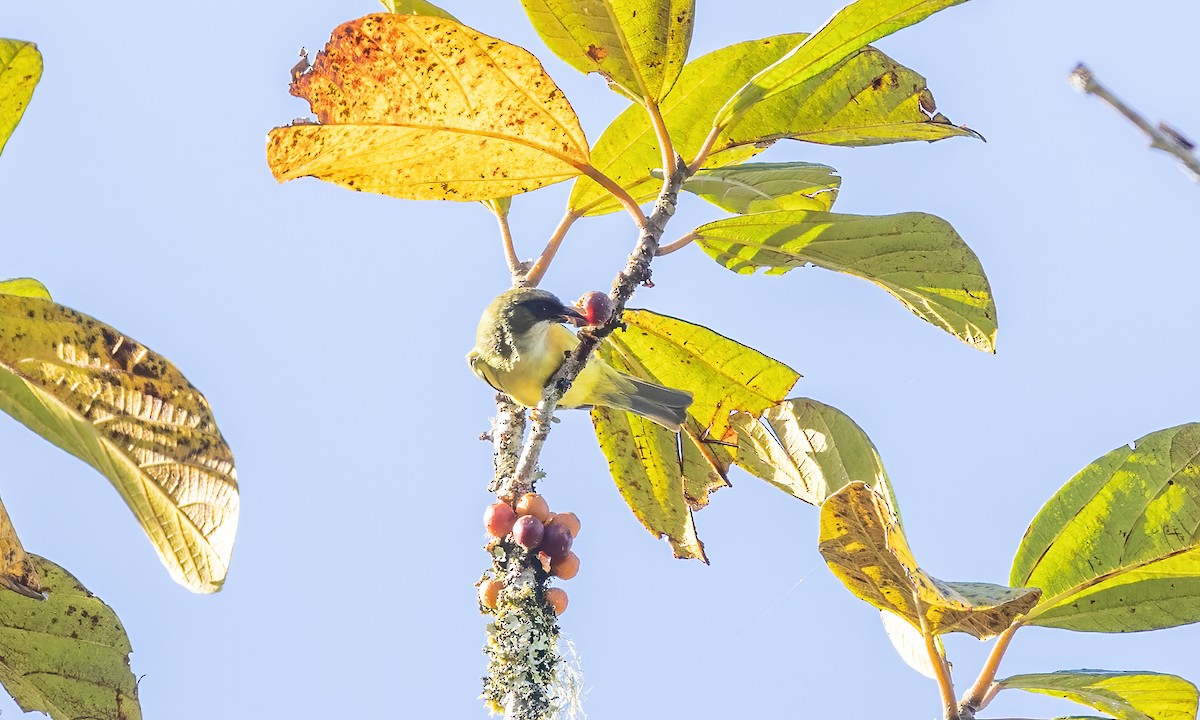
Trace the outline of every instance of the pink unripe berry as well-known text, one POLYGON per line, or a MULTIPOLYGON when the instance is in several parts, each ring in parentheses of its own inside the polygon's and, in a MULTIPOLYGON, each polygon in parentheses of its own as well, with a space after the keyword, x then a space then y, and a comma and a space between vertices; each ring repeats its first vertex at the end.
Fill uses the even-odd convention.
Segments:
POLYGON ((501 538, 507 535, 512 529, 517 517, 515 512, 511 506, 503 502, 495 502, 485 510, 484 521, 486 530, 492 537, 501 538))

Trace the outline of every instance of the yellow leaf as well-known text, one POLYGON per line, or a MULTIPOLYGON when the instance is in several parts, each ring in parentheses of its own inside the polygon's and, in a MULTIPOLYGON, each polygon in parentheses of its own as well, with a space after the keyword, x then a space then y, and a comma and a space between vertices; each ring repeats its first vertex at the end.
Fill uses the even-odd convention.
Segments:
POLYGON ((819 549, 834 573, 856 596, 880 609, 895 613, 917 629, 926 626, 933 635, 955 632, 964 632, 981 639, 997 635, 1011 625, 1014 619, 1034 606, 1042 591, 1035 588, 1014 588, 986 583, 940 581, 919 568, 887 498, 861 482, 853 482, 829 497, 822 506, 819 549))
POLYGON ((41 298, 0 294, 0 408, 51 442, 96 468, 112 482, 138 519, 174 580, 196 592, 219 591, 227 571, 238 519, 239 499, 232 454, 217 428, 206 400, 169 361, 94 318, 41 298))
POLYGON ((25 596, 39 600, 43 599, 41 582, 35 568, 20 541, 4 505, 0 501, 0 586, 25 596))
POLYGON ((43 68, 42 57, 34 43, 16 40, 0 39, 0 152, 2 152, 8 139, 19 122, 42 74, 43 68))
POLYGON ((413 199, 485 200, 523 193, 579 175, 588 164, 588 144, 572 107, 535 57, 525 50, 443 18, 385 13, 366 16, 338 27, 310 70, 293 81, 292 93, 308 100, 319 122, 273 129, 268 136, 267 161, 279 182, 310 175, 357 190, 413 199))

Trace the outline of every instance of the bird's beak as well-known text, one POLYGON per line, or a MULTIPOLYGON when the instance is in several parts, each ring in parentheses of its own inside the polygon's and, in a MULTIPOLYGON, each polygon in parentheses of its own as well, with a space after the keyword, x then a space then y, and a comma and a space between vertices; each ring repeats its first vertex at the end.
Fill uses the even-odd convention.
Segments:
POLYGON ((568 322, 577 327, 587 326, 588 322, 585 316, 577 310, 572 307, 564 305, 563 309, 558 318, 561 322, 568 322))

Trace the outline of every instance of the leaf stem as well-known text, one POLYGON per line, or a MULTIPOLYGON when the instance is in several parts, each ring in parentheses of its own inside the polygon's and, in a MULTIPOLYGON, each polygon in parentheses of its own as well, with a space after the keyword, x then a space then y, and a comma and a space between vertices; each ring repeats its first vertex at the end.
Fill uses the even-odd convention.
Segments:
POLYGON ((553 232, 542 253, 521 280, 520 284, 529 287, 536 287, 543 278, 562 243, 570 227, 580 216, 572 211, 568 211, 553 232))
POLYGON ((698 238, 698 234, 693 231, 668 244, 660 246, 656 254, 658 256, 665 256, 685 247, 698 238))
POLYGON ((1069 79, 1074 86, 1083 93, 1097 96, 1124 116, 1151 139, 1151 147, 1172 154, 1183 164, 1193 180, 1200 181, 1200 161, 1194 152, 1195 145, 1166 123, 1160 122, 1157 127, 1152 125, 1140 114, 1122 101, 1096 80, 1091 70, 1081 63, 1074 68, 1069 79))
POLYGON ((652 99, 648 97, 643 100, 648 113, 660 148, 664 170, 664 189, 670 177, 675 175, 679 159, 657 103, 652 99))
POLYGON ((699 171, 710 154, 717 140, 724 128, 720 127, 714 126, 705 140, 699 151, 688 167, 688 174, 692 175, 699 171))
POLYGON ((939 650, 936 640, 923 611, 923 604, 917 601, 916 607, 922 610, 920 614, 922 635, 925 641, 926 649, 933 667, 943 705, 943 713, 945 720, 959 720, 958 706, 955 701, 955 695, 952 678, 945 659, 939 650))
POLYGON ((975 713, 985 708, 995 694, 994 681, 1001 661, 1008 648, 1015 633, 1022 626, 1019 620, 1012 623, 1007 629, 998 636, 988 657, 978 677, 972 687, 968 690, 959 704, 960 712, 968 717, 973 718, 975 713))
POLYGON ((614 196, 630 215, 640 231, 646 231, 648 219, 636 201, 630 196, 628 192, 611 178, 595 167, 589 164, 585 164, 578 167, 582 172, 614 196))
POLYGON ((525 269, 516 252, 507 213, 502 210, 495 202, 484 203, 497 219, 506 261, 514 282, 524 275, 525 269))

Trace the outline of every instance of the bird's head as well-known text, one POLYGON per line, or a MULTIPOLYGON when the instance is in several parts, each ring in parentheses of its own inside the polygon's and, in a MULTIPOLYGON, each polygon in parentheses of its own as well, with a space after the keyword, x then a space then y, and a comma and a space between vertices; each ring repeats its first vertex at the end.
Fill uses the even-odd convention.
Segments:
POLYGON ((550 292, 534 288, 514 288, 503 293, 494 300, 491 307, 515 336, 522 337, 543 323, 561 323, 570 322, 577 325, 586 324, 586 319, 579 311, 565 304, 550 292))

